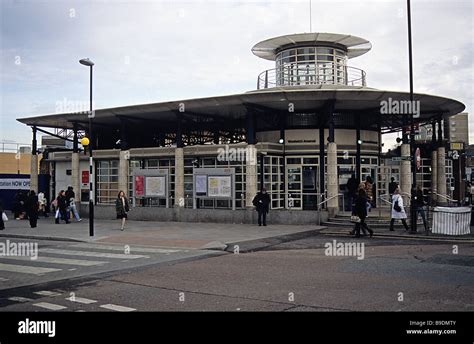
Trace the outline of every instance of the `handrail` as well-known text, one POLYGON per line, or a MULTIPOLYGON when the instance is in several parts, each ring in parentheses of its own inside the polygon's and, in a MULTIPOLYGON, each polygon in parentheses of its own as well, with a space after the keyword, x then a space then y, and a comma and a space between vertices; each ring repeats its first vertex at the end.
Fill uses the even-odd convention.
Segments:
POLYGON ((390 204, 391 206, 393 203, 389 201, 384 199, 380 196, 379 197, 380 199, 386 203, 390 204))
POLYGON ((317 64, 310 67, 305 66, 300 63, 291 63, 275 68, 266 70, 259 74, 257 80, 257 89, 265 89, 274 87, 287 86, 314 85, 330 84, 339 85, 366 86, 366 73, 364 70, 354 67, 343 65, 341 71, 338 66, 333 63, 327 63, 328 67, 322 67, 317 64))
POLYGON ((437 192, 430 191, 431 194, 434 194, 443 198, 449 201, 457 202, 459 201, 452 198, 449 197, 449 196, 436 193, 437 192))
POLYGON ((317 204, 318 210, 319 208, 319 206, 325 203, 330 200, 340 196, 343 196, 343 194, 341 193, 338 194, 333 196, 329 198, 327 198, 323 201, 317 204))

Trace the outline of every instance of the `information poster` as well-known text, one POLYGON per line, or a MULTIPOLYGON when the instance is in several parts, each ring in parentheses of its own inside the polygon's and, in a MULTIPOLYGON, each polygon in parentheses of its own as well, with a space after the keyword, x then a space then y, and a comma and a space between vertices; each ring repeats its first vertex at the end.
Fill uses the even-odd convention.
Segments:
POLYGON ((135 176, 135 196, 138 197, 143 197, 144 195, 144 176, 135 176))
POLYGON ((232 196, 231 176, 208 176, 208 197, 214 197, 231 198, 232 196))
POLYGON ((196 190, 196 194, 200 196, 206 195, 207 193, 207 175, 197 175, 195 176, 196 190))
POLYGON ((157 196, 160 197, 165 197, 166 195, 166 191, 165 185, 166 177, 164 176, 155 176, 151 177, 151 176, 145 178, 145 182, 146 196, 149 197, 157 196))

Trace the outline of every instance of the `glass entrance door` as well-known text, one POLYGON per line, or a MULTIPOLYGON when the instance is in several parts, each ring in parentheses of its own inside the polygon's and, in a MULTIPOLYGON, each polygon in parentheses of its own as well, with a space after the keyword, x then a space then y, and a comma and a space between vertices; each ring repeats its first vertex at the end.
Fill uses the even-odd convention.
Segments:
POLYGON ((286 165, 286 183, 287 187, 286 202, 286 209, 293 209, 302 210, 302 192, 303 188, 302 167, 301 165, 286 165))
POLYGON ((302 206, 303 210, 317 210, 318 197, 317 193, 318 177, 318 170, 317 166, 303 166, 302 171, 303 183, 303 199, 302 206))

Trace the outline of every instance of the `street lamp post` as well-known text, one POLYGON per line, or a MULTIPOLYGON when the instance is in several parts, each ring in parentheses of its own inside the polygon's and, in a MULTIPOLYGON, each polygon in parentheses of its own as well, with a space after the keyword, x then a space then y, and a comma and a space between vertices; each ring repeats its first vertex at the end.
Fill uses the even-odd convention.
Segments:
POLYGON ((85 58, 78 61, 83 65, 90 67, 90 111, 88 115, 89 121, 89 183, 89 235, 94 237, 94 207, 93 184, 93 163, 92 148, 93 144, 92 119, 94 117, 92 100, 93 98, 93 89, 92 85, 93 75, 93 68, 94 64, 89 58, 85 58))
MULTIPOLYGON (((412 177, 411 200, 410 214, 411 216, 411 231, 416 233, 417 229, 416 188, 416 177, 417 170, 415 158, 415 141, 414 114, 411 110, 410 119, 410 142, 411 164, 412 177)), ((410 94, 410 100, 412 111, 413 109, 413 103, 414 99, 413 90, 413 74, 412 51, 412 44, 411 21, 411 7, 410 0, 407 0, 407 11, 408 33, 409 62, 409 72, 410 94)))

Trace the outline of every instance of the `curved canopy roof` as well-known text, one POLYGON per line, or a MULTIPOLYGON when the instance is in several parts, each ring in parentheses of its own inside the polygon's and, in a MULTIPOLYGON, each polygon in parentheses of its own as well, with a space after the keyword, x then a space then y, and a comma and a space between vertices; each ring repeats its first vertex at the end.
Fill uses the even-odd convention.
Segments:
MULTIPOLYGON (((185 103, 186 113, 201 117, 225 122, 232 120, 244 118, 250 106, 268 112, 288 111, 288 102, 294 103, 294 111, 298 113, 308 113, 315 112, 324 107, 328 101, 334 101, 334 111, 359 111, 366 112, 367 116, 382 115, 381 122, 385 128, 395 128, 400 126, 399 120, 376 112, 381 108, 381 101, 390 99, 406 101, 410 99, 409 93, 405 92, 382 90, 364 87, 345 87, 329 85, 307 86, 281 88, 275 88, 231 95, 183 100, 100 109, 95 111, 94 124, 120 128, 120 118, 131 119, 141 122, 145 125, 147 121, 157 121, 164 125, 176 123, 178 110, 185 103)), ((415 122, 427 122, 440 115, 446 117, 461 113, 465 108, 464 104, 454 99, 431 95, 414 93, 414 101, 419 100, 421 116, 415 122)), ((73 129, 74 121, 86 127, 88 121, 87 114, 65 113, 17 119, 20 122, 31 126, 73 129)))
POLYGON ((371 49, 371 44, 368 40, 355 36, 342 34, 328 33, 303 33, 297 34, 285 35, 268 39, 255 44, 252 49, 253 54, 259 57, 269 60, 276 60, 276 55, 283 47, 287 48, 310 45, 315 46, 330 45, 339 46, 346 50, 348 58, 356 57, 364 54, 371 49))

